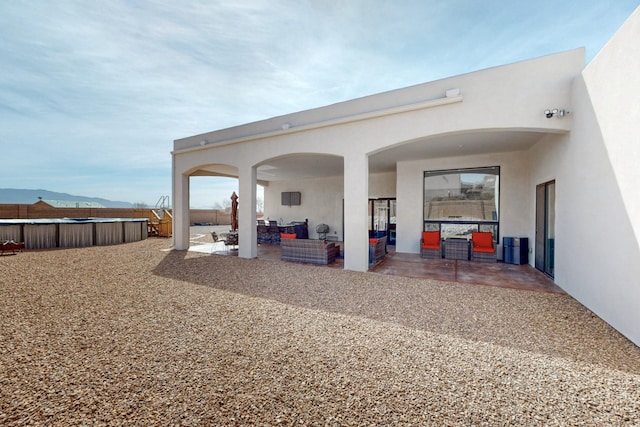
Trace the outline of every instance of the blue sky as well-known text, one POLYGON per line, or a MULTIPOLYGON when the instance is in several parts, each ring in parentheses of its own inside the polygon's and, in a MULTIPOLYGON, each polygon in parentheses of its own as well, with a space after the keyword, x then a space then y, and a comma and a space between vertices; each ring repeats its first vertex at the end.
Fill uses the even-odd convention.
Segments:
MULTIPOLYGON (((171 194, 171 149, 175 139, 424 82, 584 46, 589 62, 638 5, 640 1, 546 0, 533 1, 417 0, 295 0, 163 1, 15 0, 0 2, 0 188, 42 189, 152 205, 162 196, 171 194)), ((237 187, 237 181, 212 178, 192 178, 191 206, 206 208, 227 199, 237 187)))

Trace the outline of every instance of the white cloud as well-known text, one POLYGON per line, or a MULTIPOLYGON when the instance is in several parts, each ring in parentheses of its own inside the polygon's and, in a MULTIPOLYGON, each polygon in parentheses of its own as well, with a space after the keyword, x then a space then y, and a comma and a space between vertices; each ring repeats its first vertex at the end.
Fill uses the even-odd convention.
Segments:
MULTIPOLYGON (((600 4, 587 1, 496 2, 415 0, 302 0, 244 0, 229 2, 191 1, 134 2, 119 0, 100 2, 43 0, 26 2, 1 2, 0 9, 0 143, 5 159, 0 177, 3 186, 36 188, 56 184, 55 190, 103 197, 116 193, 119 199, 153 204, 160 195, 169 194, 172 140, 178 138, 492 66, 586 45, 588 55, 593 56, 638 3, 631 0, 600 4)), ((197 205, 208 205, 212 188, 191 194, 197 205)), ((224 192, 231 194, 229 183, 224 183, 224 192)))

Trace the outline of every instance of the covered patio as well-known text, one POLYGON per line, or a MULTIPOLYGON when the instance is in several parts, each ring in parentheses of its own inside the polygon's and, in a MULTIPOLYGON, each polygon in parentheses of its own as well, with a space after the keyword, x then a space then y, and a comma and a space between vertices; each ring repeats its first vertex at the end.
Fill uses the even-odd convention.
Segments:
MULTIPOLYGON (((440 259, 426 259, 417 254, 397 253, 394 246, 388 246, 388 254, 383 262, 373 267, 368 271, 380 274, 471 284, 541 292, 564 294, 565 292, 548 277, 528 264, 522 265, 507 264, 502 262, 491 264, 460 260, 440 259)), ((190 251, 209 253, 215 256, 237 256, 239 251, 230 249, 222 242, 214 242, 206 228, 198 230, 192 226, 190 251)), ((270 261, 285 262, 280 260, 280 246, 273 244, 259 244, 257 258, 270 261)), ((308 268, 344 268, 343 258, 339 258, 333 263, 327 266, 319 266, 308 264, 308 268)), ((336 242, 343 247, 345 242, 336 242)))

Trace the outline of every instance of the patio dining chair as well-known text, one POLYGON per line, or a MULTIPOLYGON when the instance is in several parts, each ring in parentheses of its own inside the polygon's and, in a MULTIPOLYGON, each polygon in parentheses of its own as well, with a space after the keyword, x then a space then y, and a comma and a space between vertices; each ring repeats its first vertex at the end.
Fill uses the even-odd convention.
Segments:
POLYGON ((269 231, 264 220, 258 220, 257 223, 257 243, 260 244, 271 243, 270 238, 269 231))
POLYGON ((232 249, 232 250, 236 250, 239 244, 238 233, 236 232, 228 232, 226 238, 225 242, 225 246, 228 250, 231 245, 232 249))
POLYGON ((269 243, 274 244, 280 244, 280 230, 278 227, 277 221, 273 220, 269 220, 268 229, 268 235, 269 243))

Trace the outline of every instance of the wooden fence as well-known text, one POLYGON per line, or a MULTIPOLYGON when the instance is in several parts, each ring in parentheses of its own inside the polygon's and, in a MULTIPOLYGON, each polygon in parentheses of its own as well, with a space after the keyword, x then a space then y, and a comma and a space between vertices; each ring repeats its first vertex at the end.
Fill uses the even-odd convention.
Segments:
MULTIPOLYGON (((92 217, 99 218, 150 218, 150 208, 138 209, 140 208, 56 208, 39 204, 0 204, 0 219, 27 219, 50 218, 88 218, 92 217)), ((190 212, 190 224, 225 225, 230 225, 230 213, 223 210, 207 209, 192 209, 190 212)))

